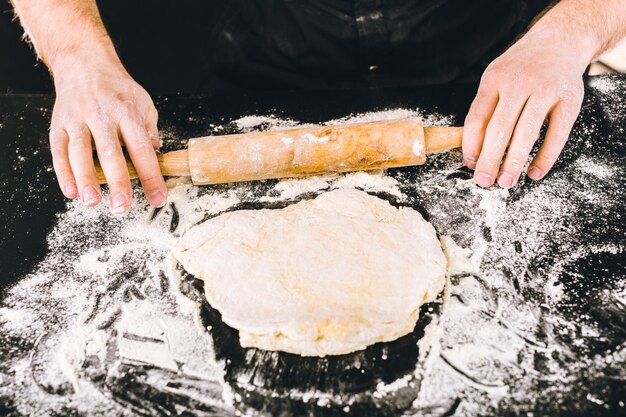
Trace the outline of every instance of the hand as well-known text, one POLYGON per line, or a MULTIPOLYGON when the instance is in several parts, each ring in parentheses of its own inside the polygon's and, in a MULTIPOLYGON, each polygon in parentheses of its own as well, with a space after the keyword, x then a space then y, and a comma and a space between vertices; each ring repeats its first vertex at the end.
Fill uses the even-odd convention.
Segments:
POLYGON ((123 213, 131 207, 132 193, 128 172, 121 146, 125 145, 137 171, 149 202, 155 206, 165 205, 167 191, 157 160, 155 150, 159 148, 157 124, 158 114, 148 93, 130 77, 121 64, 68 59, 56 65, 54 70, 55 78, 56 97, 50 130, 50 142, 54 167, 59 185, 67 199, 79 196, 86 206, 95 206, 101 202, 101 190, 96 177, 93 156, 94 145, 110 190, 110 208, 117 213, 123 213))
POLYGON ((582 77, 589 60, 586 55, 577 53, 575 46, 559 41, 557 36, 540 33, 529 33, 489 65, 483 74, 477 94, 465 121, 463 144, 464 161, 469 168, 475 170, 474 181, 482 187, 490 187, 496 180, 502 188, 510 188, 516 184, 532 149, 539 136, 544 120, 550 120, 544 142, 528 168, 527 175, 534 180, 542 179, 552 167, 564 146, 581 107, 584 91, 582 77))

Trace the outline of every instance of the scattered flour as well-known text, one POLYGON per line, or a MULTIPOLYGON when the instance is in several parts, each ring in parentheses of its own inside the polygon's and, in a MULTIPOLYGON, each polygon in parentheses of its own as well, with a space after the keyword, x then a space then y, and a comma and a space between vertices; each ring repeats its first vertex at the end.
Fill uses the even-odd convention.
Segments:
POLYGON ((270 130, 279 130, 292 128, 298 126, 302 126, 302 124, 294 120, 290 119, 281 118, 272 115, 266 116, 250 115, 239 118, 233 122, 241 133, 245 133, 253 131, 272 129, 270 130))
MULTIPOLYGON (((542 400, 544 394, 566 395, 581 369, 598 376, 612 363, 624 363, 626 346, 610 354, 561 362, 560 356, 576 356, 561 336, 579 334, 596 338, 599 332, 590 324, 560 315, 565 293, 557 277, 572 264, 590 253, 623 253, 624 247, 597 244, 581 245, 574 237, 580 223, 567 223, 575 210, 565 197, 570 195, 596 205, 607 203, 600 190, 572 186, 572 172, 557 173, 551 180, 533 185, 532 191, 517 197, 516 190, 480 189, 460 170, 459 153, 452 152, 433 156, 428 165, 417 168, 417 177, 400 171, 392 175, 374 172, 198 188, 181 179, 168 180, 169 204, 162 210, 152 211, 138 192, 133 210, 123 218, 113 216, 103 207, 88 210, 73 201, 48 237, 49 255, 34 271, 9 290, 0 308, 0 332, 17 347, 0 369, 0 397, 15 398, 14 405, 22 414, 57 415, 71 408, 88 415, 160 415, 164 414, 233 415, 242 398, 223 382, 224 364, 216 361, 209 330, 200 326, 197 304, 178 291, 180 275, 169 253, 171 245, 186 228, 204 218, 249 202, 269 203, 296 200, 302 196, 341 187, 354 187, 391 196, 397 203, 418 206, 439 232, 450 263, 450 284, 446 291, 442 319, 428 325, 420 344, 420 361, 414 375, 378 385, 374 397, 383 398, 399 390, 414 390, 417 397, 406 415, 486 415, 499 407, 520 413, 542 400), (533 263, 550 253, 550 241, 571 247, 570 255, 554 260, 539 272, 533 263), (142 395, 169 399, 165 410, 142 395), (539 387, 542 383, 551 387, 543 392, 539 387), (412 377, 423 379, 416 387, 412 377), (134 385, 127 385, 130 374, 134 385)), ((240 131, 289 128, 299 125, 297 121, 271 116, 247 116, 231 122, 240 131)), ((354 115, 327 122, 331 124, 420 116, 417 110, 398 109, 354 115)), ((605 181, 618 171, 596 159, 581 157, 572 167, 580 173, 605 181)), ((324 405, 341 403, 342 399, 330 393, 293 390, 288 397, 324 405)), ((435 115, 424 118, 427 125, 452 124, 452 117, 435 115)), ((626 301, 626 288, 605 295, 626 301)), ((603 398, 590 394, 589 401, 602 402, 603 398)), ((587 343, 579 337, 574 343, 587 343)))
POLYGON ((421 118, 425 126, 437 126, 452 125, 454 122, 454 117, 447 115, 443 115, 436 113, 425 114, 418 109, 397 108, 399 109, 394 109, 354 114, 341 118, 325 122, 328 125, 339 125, 347 123, 356 123, 407 118, 412 117, 416 117, 421 118))
POLYGON ((581 156, 576 162, 576 167, 581 171, 586 174, 596 177, 601 180, 608 180, 619 172, 618 168, 605 164, 607 163, 600 163, 586 156, 581 156))

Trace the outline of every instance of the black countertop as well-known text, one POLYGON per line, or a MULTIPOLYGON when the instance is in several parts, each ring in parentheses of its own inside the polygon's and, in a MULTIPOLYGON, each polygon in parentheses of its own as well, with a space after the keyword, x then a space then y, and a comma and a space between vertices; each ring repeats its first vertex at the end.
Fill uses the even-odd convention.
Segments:
MULTIPOLYGON (((0 177, 2 184, 0 191, 0 215, 3 221, 0 227, 0 263, 3 272, 0 285, 6 286, 29 270, 45 253, 45 236, 55 222, 54 215, 65 209, 65 202, 56 185, 49 150, 47 135, 54 99, 44 95, 0 95, 0 177)), ((158 98, 155 103, 159 113, 161 133, 165 150, 171 150, 186 146, 183 139, 206 135, 213 125, 219 125, 247 114, 277 114, 304 122, 318 122, 356 113, 385 108, 404 107, 420 107, 424 112, 437 111, 458 115, 460 121, 469 107, 475 86, 462 86, 450 88, 409 89, 292 93, 254 93, 215 97, 196 97, 172 96, 158 98)))
MULTIPOLYGON (((626 299, 624 199, 626 180, 626 75, 591 77, 586 82, 586 96, 581 114, 566 148, 551 174, 539 183, 524 179, 502 199, 509 209, 508 224, 499 232, 484 219, 478 229, 488 245, 512 245, 517 253, 528 254, 514 259, 506 259, 506 251, 493 251, 483 261, 483 268, 497 272, 523 301, 546 315, 553 315, 563 322, 563 329, 554 328, 556 320, 538 325, 530 344, 542 345, 541 353, 533 352, 535 376, 506 401, 473 411, 469 414, 523 415, 527 412, 554 415, 618 415, 625 412, 626 380, 623 351, 626 338, 626 299), (544 225, 548 235, 532 240, 526 237, 544 226, 521 227, 529 212, 546 211, 546 215, 533 217, 537 221, 558 222, 557 228, 544 225), (566 364, 615 354, 617 362, 605 362, 586 372, 566 364), (553 372, 546 361, 556 361, 565 372, 553 377, 567 379, 567 389, 551 390, 549 377, 553 372), (557 303, 551 304, 545 300, 546 289, 540 283, 560 286, 561 295, 557 303), (532 203, 534 195, 553 200, 564 213, 548 213, 553 205, 532 203), (568 348, 569 355, 560 356, 548 348, 553 340, 568 348), (580 330, 585 326, 594 328, 591 337, 580 330), (582 255, 573 257, 571 253, 587 248, 582 255)), ((0 299, 5 298, 7 290, 23 279, 46 257, 49 249, 47 237, 68 207, 56 184, 47 143, 47 132, 53 101, 51 96, 0 95, 0 299)), ((271 114, 300 121, 317 123, 355 113, 392 108, 419 108, 424 114, 437 113, 451 116, 459 124, 463 119, 475 92, 475 86, 460 85, 442 87, 306 93, 250 93, 246 95, 215 97, 162 96, 156 100, 165 151, 184 147, 183 138, 205 135, 216 126, 223 126, 225 133, 237 130, 231 121, 247 114, 271 114)), ((484 215, 470 191, 470 172, 460 166, 458 158, 444 156, 433 158, 425 167, 391 170, 390 175, 402 179, 402 191, 410 197, 411 204, 432 221, 439 233, 448 232, 462 246, 469 246, 465 225, 484 215), (455 216, 455 221, 443 220, 447 215, 455 216), (454 187, 453 197, 448 196, 448 189, 454 187)), ((164 401, 167 407, 151 407, 140 400, 119 400, 135 412, 150 415, 172 415, 176 401, 141 391, 153 402, 164 401)), ((4 362, 33 348, 30 344, 8 338, 0 343, 0 359, 4 362)), ((456 395, 444 409, 427 410, 430 415, 450 415, 463 409, 463 395, 456 395)), ((14 401, 3 395, 0 388, 0 411, 20 416, 14 401)), ((240 373, 246 361, 231 366, 227 372, 240 373)), ((261 406, 253 406, 274 412, 286 410, 266 405, 261 406)), ((239 392, 236 379, 227 377, 235 392, 239 392)), ((14 383, 6 377, 0 380, 0 387, 14 383)), ((453 287, 463 278, 452 276, 453 287)), ((373 406, 372 415, 381 412, 379 406, 373 406)), ((8 376, 11 370, 0 368, 8 376)))

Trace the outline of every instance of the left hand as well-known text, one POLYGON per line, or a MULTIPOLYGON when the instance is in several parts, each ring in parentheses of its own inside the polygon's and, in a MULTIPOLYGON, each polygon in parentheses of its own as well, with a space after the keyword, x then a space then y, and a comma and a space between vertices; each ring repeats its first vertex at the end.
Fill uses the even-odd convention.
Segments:
POLYGON ((496 180, 503 189, 516 185, 545 120, 550 120, 544 142, 528 168, 527 175, 534 180, 542 179, 552 167, 563 148, 580 110, 584 94, 583 75, 590 59, 583 53, 577 53, 577 45, 571 45, 562 37, 551 34, 530 32, 489 65, 482 76, 479 88, 465 121, 463 141, 463 152, 465 164, 475 170, 474 181, 482 187, 490 187, 496 180))

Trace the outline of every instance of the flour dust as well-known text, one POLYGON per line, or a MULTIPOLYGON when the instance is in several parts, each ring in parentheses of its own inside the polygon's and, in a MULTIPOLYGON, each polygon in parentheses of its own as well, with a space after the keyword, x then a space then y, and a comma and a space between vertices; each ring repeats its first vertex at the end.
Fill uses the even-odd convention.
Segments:
MULTIPOLYGON (((232 393, 224 381, 224 363, 216 360, 210 330, 200 325, 197 303, 179 292, 181 275, 169 251, 174 241, 189 227, 200 220, 248 202, 270 203, 293 200, 339 187, 355 187, 417 209, 436 227, 451 262, 450 281, 441 321, 429 328, 423 340, 431 355, 415 371, 423 380, 414 400, 406 409, 406 415, 485 415, 497 410, 517 411, 535 409, 552 398, 565 398, 582 371, 599 374, 626 359, 626 346, 614 346, 610 354, 582 354, 573 347, 587 345, 600 331, 591 320, 562 313, 570 301, 559 276, 573 264, 593 253, 623 253, 623 245, 604 245, 600 242, 579 242, 575 236, 585 228, 578 220, 581 204, 598 209, 615 203, 597 187, 590 187, 591 182, 608 181, 620 170, 602 159, 583 155, 547 181, 534 184, 527 180, 511 191, 477 188, 462 165, 459 150, 431 157, 426 165, 419 168, 205 187, 194 186, 184 180, 169 180, 169 205, 154 211, 137 190, 132 212, 121 217, 110 214, 107 207, 88 209, 72 201, 48 237, 49 251, 47 258, 8 292, 0 308, 0 333, 14 352, 0 368, 0 397, 7 398, 15 411, 27 415, 61 415, 71 410, 87 415, 234 415, 242 398, 232 393)), ((250 115, 228 123, 240 132, 294 127, 300 123, 270 115, 250 115)), ((397 109, 349 116, 327 124, 421 116, 418 110, 397 109)), ((408 379, 379 385, 374 396, 381 397, 409 387, 408 379)), ((452 117, 436 115, 425 118, 425 124, 454 124, 452 117)), ((601 296, 626 300, 626 287, 601 296)), ((594 404, 607 401, 596 393, 589 393, 594 404)), ((303 394, 323 402, 324 395, 303 394)))

